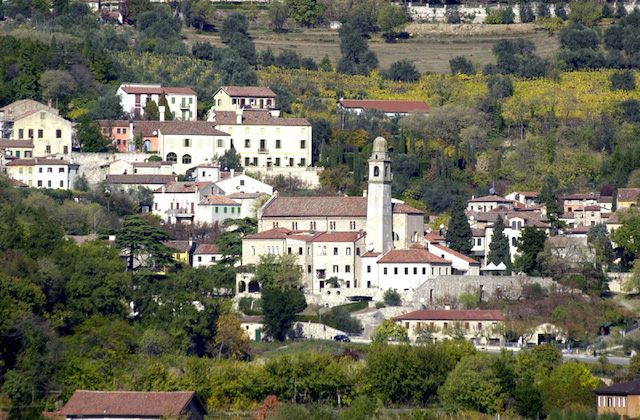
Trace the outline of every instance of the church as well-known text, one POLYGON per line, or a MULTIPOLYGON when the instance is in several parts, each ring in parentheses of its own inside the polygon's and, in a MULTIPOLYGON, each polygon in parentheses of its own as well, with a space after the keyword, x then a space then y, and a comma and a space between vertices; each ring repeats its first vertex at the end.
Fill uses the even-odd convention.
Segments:
POLYGON ((372 154, 368 162, 368 188, 363 197, 282 197, 275 195, 258 211, 258 233, 243 238, 242 253, 242 266, 237 272, 237 294, 260 292, 260 285, 252 281, 251 267, 259 264, 261 256, 267 254, 279 255, 284 254, 295 255, 303 275, 302 282, 306 293, 320 293, 337 282, 342 289, 393 289, 404 291, 416 288, 426 280, 442 275, 479 273, 479 263, 448 248, 440 241, 427 241, 424 236, 424 212, 391 198, 391 163, 386 139, 379 137, 374 140, 372 154))

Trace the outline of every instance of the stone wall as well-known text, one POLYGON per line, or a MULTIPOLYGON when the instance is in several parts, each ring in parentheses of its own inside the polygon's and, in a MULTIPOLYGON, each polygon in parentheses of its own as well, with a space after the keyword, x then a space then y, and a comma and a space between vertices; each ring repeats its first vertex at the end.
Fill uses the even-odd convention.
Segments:
POLYGON ((103 182, 108 172, 108 164, 117 160, 121 160, 129 162, 142 162, 154 155, 145 153, 93 153, 73 152, 69 155, 55 155, 56 158, 61 158, 73 161, 73 163, 79 164, 79 176, 85 175, 90 184, 95 184, 103 182))
POLYGON ((474 276, 451 275, 447 276, 441 276, 426 281, 416 289, 402 294, 404 305, 423 305, 428 308, 442 307, 446 303, 456 303, 463 292, 478 295, 480 292, 483 299, 498 298, 513 300, 518 299, 522 294, 525 286, 537 283, 541 286, 551 290, 559 290, 557 284, 550 278, 522 276, 474 276))
POLYGON ((625 273, 611 272, 606 274, 609 280, 608 285, 610 291, 618 293, 628 293, 637 292, 637 290, 631 291, 624 290, 624 283, 628 281, 631 277, 633 273, 625 273))
POLYGON ((320 187, 318 173, 324 169, 323 167, 255 167, 251 166, 246 168, 247 174, 254 174, 263 179, 264 179, 264 176, 273 176, 282 175, 286 177, 291 176, 295 177, 306 184, 305 187, 310 189, 320 187))
POLYGON ((296 322, 288 332, 287 335, 290 338, 320 339, 332 340, 335 335, 340 334, 345 334, 343 331, 327 326, 323 324, 307 322, 296 322))
POLYGON ((382 301, 384 292, 382 289, 374 288, 325 288, 319 293, 305 293, 306 300, 308 304, 318 304, 318 305, 331 307, 348 303, 350 303, 349 297, 359 296, 371 297, 373 302, 382 301))

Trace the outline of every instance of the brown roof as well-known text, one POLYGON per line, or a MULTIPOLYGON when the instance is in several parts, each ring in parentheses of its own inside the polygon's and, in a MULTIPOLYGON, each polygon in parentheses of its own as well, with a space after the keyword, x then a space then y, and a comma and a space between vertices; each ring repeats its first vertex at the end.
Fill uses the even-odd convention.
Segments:
POLYGON ((194 244, 195 243, 185 240, 169 240, 165 241, 162 241, 163 244, 176 250, 181 253, 186 253, 190 252, 194 244))
POLYGON ((495 195, 490 195, 488 196, 480 197, 469 200, 467 201, 471 203, 476 202, 492 202, 509 203, 513 203, 513 200, 507 199, 506 198, 495 195))
POLYGON ((214 244, 199 244, 195 250, 195 254, 219 254, 220 252, 219 246, 214 244))
POLYGON ((617 200, 624 202, 636 202, 640 193, 640 188, 619 188, 617 194, 617 200))
POLYGON ((450 264, 451 262, 423 249, 396 249, 390 251, 377 261, 380 263, 427 263, 450 264))
POLYGON ((444 237, 440 235, 439 231, 432 231, 428 233, 423 237, 429 242, 439 242, 446 241, 444 237))
POLYGON ((176 180, 178 176, 174 175, 166 175, 144 174, 118 174, 114 175, 107 175, 105 182, 109 183, 118 184, 159 184, 163 185, 176 180))
POLYGON ((234 97, 278 97, 269 87, 253 87, 231 86, 223 86, 218 89, 224 90, 229 96, 234 97))
POLYGON ((102 127, 129 127, 130 122, 128 121, 130 120, 98 120, 99 125, 102 127))
POLYGON ((222 205, 235 205, 239 206, 240 203, 226 196, 222 195, 207 195, 199 204, 222 205))
POLYGON ((225 136, 229 136, 229 134, 221 131, 214 128, 214 123, 205 121, 162 121, 158 126, 159 131, 166 135, 206 135, 225 136))
POLYGON ((505 319, 504 314, 499 310, 428 310, 424 309, 397 316, 393 319, 400 320, 443 320, 462 321, 466 320, 477 321, 501 321, 505 319))
POLYGON ((356 242, 361 236, 360 232, 351 232, 353 231, 345 232, 336 232, 325 232, 321 233, 317 236, 312 239, 313 242, 356 242))
POLYGON ((136 135, 141 133, 145 137, 157 137, 158 133, 158 129, 161 122, 159 121, 134 121, 133 130, 136 135))
POLYGON ((30 140, 0 140, 0 148, 33 148, 34 146, 32 141, 30 140))
MULTIPOLYGON (((259 110, 243 110, 241 125, 270 125, 293 126, 310 126, 311 124, 305 118, 287 118, 273 117, 269 111, 259 110)), ((238 125, 236 113, 235 111, 217 111, 215 114, 215 125, 238 125)))
POLYGON ((523 191, 525 192, 520 191, 516 191, 516 193, 520 194, 522 196, 529 198, 534 198, 539 196, 540 194, 539 192, 531 191, 523 191))
POLYGON ((449 248, 438 244, 433 243, 430 245, 438 249, 451 254, 471 264, 477 264, 479 265, 480 263, 474 259, 467 256, 449 248))
POLYGON ((257 233, 244 236, 243 239, 283 239, 290 238, 299 240, 306 241, 310 240, 314 235, 302 236, 298 236, 297 233, 286 228, 275 228, 257 233))
POLYGON ((240 323, 262 323, 264 319, 264 315, 251 315, 253 316, 248 315, 244 315, 239 318, 240 323))
POLYGON ((185 392, 141 392, 119 391, 91 391, 77 390, 72 396, 59 413, 65 416, 159 416, 179 416, 194 398, 205 414, 205 407, 193 391, 185 392))
POLYGON ((146 161, 144 162, 133 162, 132 165, 134 167, 157 167, 169 165, 173 165, 173 162, 169 161, 146 161))
POLYGON ((15 187, 28 187, 28 184, 25 183, 21 181, 14 179, 10 179, 11 184, 15 187))
MULTIPOLYGON (((367 197, 275 197, 263 210, 263 217, 311 217, 315 216, 330 217, 366 217, 367 213, 367 197)), ((424 212, 401 203, 393 203, 393 213, 423 214, 424 212)))
POLYGON ((590 228, 590 226, 588 226, 582 225, 584 226, 579 226, 574 228, 568 229, 563 232, 566 234, 585 234, 589 232, 590 228))
POLYGON ((380 255, 382 253, 378 252, 372 252, 370 251, 363 254, 362 257, 376 257, 380 255))
POLYGON ((121 86, 122 90, 130 94, 157 94, 161 95, 164 91, 167 94, 185 94, 198 95, 195 91, 189 88, 162 87, 151 87, 129 86, 121 86))
POLYGON ((16 159, 12 161, 7 163, 6 166, 25 166, 46 165, 70 165, 70 162, 64 160, 47 158, 29 158, 27 159, 16 159))
POLYGON ((233 199, 254 199, 268 194, 264 193, 256 192, 258 193, 233 193, 228 196, 229 197, 233 199))
POLYGON ((576 193, 578 194, 573 194, 561 197, 562 200, 578 200, 597 199, 599 195, 600 194, 586 193, 576 193))
POLYGON ((348 100, 342 99, 338 101, 344 108, 360 108, 368 110, 375 109, 390 113, 397 113, 422 112, 426 113, 430 112, 430 107, 423 101, 384 100, 348 100))
POLYGON ((601 211, 601 206, 595 205, 589 205, 591 206, 586 206, 583 208, 587 211, 601 211))
POLYGON ((615 395, 619 396, 628 395, 640 395, 640 380, 635 380, 631 381, 625 382, 615 384, 608 386, 595 389, 591 391, 598 395, 615 395))
POLYGON ((159 193, 163 192, 170 193, 192 193, 198 190, 206 187, 212 183, 210 182, 181 182, 173 181, 167 183, 162 187, 156 189, 153 193, 159 193))

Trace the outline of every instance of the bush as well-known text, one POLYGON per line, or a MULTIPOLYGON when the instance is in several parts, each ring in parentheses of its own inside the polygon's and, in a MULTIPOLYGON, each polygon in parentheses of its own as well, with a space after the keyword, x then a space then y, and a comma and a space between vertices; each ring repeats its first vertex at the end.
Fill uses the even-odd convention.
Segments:
POLYGON ((445 14, 445 18, 447 23, 452 24, 458 24, 462 22, 463 17, 458 8, 459 7, 452 6, 448 6, 446 9, 445 14))
POLYGON ((629 70, 625 70, 625 71, 614 73, 610 76, 611 88, 614 91, 619 90, 630 91, 636 88, 635 76, 633 72, 629 70))
POLYGON ((399 293, 394 289, 389 288, 384 294, 383 297, 385 304, 389 306, 400 306, 402 303, 401 297, 399 293))
POLYGON ((520 6, 519 11, 520 19, 522 23, 529 23, 534 21, 535 19, 535 15, 532 8, 531 4, 527 3, 521 3, 520 6))
POLYGON ((389 79, 396 81, 411 82, 415 82, 420 78, 420 74, 413 63, 405 59, 392 63, 389 70, 387 75, 389 79))
POLYGON ((385 303, 383 302, 376 302, 375 307, 377 308, 375 309, 380 309, 386 307, 385 303))
POLYGON ((568 17, 564 3, 557 3, 554 8, 555 16, 563 20, 564 21, 566 21, 568 17))
POLYGON ((342 307, 334 307, 331 311, 330 318, 334 321, 332 326, 342 331, 349 333, 360 333, 363 328, 361 322, 357 319, 351 317, 350 312, 346 308, 342 307))
POLYGON ((458 74, 458 73, 462 74, 471 75, 475 74, 475 69, 471 61, 466 58, 467 57, 461 56, 457 56, 450 60, 449 62, 452 75, 458 74))

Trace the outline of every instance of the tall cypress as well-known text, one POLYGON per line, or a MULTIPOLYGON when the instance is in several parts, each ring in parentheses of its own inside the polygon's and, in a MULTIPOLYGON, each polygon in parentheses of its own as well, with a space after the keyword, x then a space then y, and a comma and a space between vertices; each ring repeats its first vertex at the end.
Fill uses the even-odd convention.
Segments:
POLYGON ((362 179, 362 170, 361 155, 359 150, 357 146, 356 146, 354 150, 353 167, 353 174, 354 182, 358 187, 362 179))
POLYGON ((169 104, 166 95, 167 94, 163 91, 158 103, 158 107, 163 106, 165 107, 164 115, 164 119, 165 121, 169 121, 173 120, 173 116, 172 113, 169 108, 169 104))
POLYGON ((465 255, 470 256, 472 247, 472 231, 464 211, 465 207, 465 203, 462 197, 457 197, 453 204, 451 217, 445 238, 450 248, 465 255))
POLYGON ((327 151, 326 144, 323 140, 320 148, 319 163, 318 161, 319 166, 324 166, 326 165, 327 155, 327 151))
POLYGON ((504 230, 505 226, 502 217, 500 215, 495 223, 493 232, 489 246, 489 252, 487 258, 487 262, 491 262, 498 266, 502 261, 506 266, 505 275, 511 275, 512 264, 510 254, 510 248, 509 239, 504 234, 504 230))

